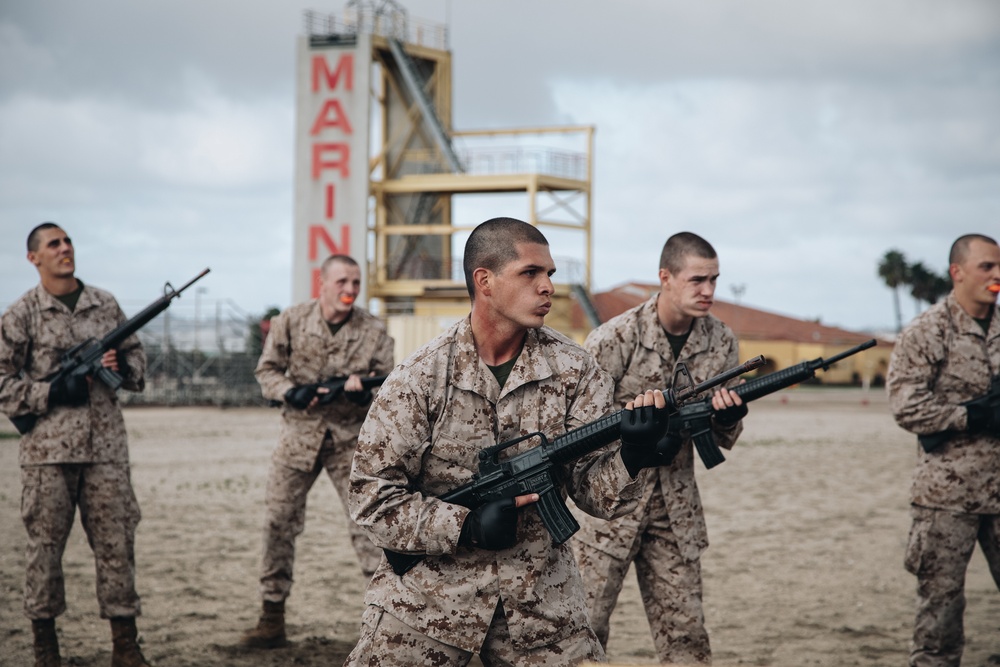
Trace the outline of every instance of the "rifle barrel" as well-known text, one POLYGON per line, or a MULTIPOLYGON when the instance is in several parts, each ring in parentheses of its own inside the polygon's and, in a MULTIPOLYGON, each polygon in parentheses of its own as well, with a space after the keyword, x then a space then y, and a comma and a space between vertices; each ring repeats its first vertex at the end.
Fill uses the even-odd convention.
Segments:
POLYGON ((824 360, 823 367, 825 371, 828 368, 839 361, 866 349, 870 348, 876 345, 876 339, 869 339, 869 340, 824 360))
POLYGON ((733 378, 760 367, 765 363, 765 359, 762 354, 750 359, 739 366, 732 368, 701 383, 693 386, 682 389, 678 392, 675 398, 676 402, 679 403, 706 390, 719 385, 733 378))
POLYGON ((179 295, 193 284, 199 280, 210 272, 210 268, 205 268, 204 270, 180 288, 175 290, 173 288, 168 282, 167 285, 172 291, 166 295, 168 296, 179 295))

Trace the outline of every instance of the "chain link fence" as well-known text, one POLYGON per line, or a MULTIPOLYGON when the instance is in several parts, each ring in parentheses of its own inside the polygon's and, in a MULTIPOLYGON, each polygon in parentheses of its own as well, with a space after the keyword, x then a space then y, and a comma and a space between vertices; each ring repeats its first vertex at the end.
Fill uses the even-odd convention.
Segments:
MULTIPOLYGON (((196 299, 194 304, 177 302, 144 327, 138 334, 147 356, 146 387, 142 393, 120 391, 119 398, 125 405, 200 405, 233 406, 266 405, 254 374, 268 323, 261 321, 278 312, 275 308, 263 314, 252 314, 245 311, 232 301, 227 299, 207 303, 207 313, 201 314, 201 299, 196 299)), ((127 304, 122 307, 129 312, 127 304)))

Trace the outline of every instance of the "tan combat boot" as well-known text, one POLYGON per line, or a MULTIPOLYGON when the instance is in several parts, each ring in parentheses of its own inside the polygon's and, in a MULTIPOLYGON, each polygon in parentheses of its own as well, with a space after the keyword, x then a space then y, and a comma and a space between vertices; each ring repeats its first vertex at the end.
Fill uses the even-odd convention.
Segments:
POLYGON ((113 641, 113 649, 111 667, 151 667, 142 654, 136 641, 137 633, 134 617, 116 617, 110 619, 113 641))
POLYGON ((267 649, 278 648, 288 645, 285 630, 284 607, 284 601, 272 602, 264 600, 260 618, 256 627, 246 632, 239 641, 239 645, 246 648, 267 649))
POLYGON ((61 667, 61 662, 54 618, 32 620, 32 626, 34 642, 35 667, 61 667))

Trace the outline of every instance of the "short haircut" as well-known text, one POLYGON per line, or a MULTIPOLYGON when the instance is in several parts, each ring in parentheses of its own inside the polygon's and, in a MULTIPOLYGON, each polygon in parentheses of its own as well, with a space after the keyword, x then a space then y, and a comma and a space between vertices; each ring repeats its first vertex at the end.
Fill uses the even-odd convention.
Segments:
POLYGON ((325 276, 329 266, 335 263, 339 263, 355 267, 359 266, 358 262, 348 255, 342 254, 332 254, 321 264, 321 275, 325 276))
POLYGON ((686 256, 694 256, 705 259, 717 259, 717 254, 712 245, 704 239, 696 234, 689 232, 680 232, 669 237, 665 243, 661 252, 659 269, 667 269, 672 275, 682 271, 686 256))
POLYGON ((504 217, 498 217, 486 221, 477 226, 470 235, 465 246, 463 265, 466 283, 470 298, 475 298, 473 272, 479 268, 485 268, 495 273, 519 257, 517 243, 530 243, 548 246, 548 240, 535 226, 520 220, 504 217))
POLYGON ((977 240, 994 245, 998 245, 996 240, 988 236, 980 234, 967 234, 957 238, 951 247, 949 255, 949 265, 956 264, 960 264, 965 260, 969 253, 969 249, 972 242, 977 240))
POLYGON ((53 222, 43 222, 32 229, 29 233, 26 244, 28 253, 37 251, 40 244, 40 240, 39 237, 41 232, 49 229, 60 228, 60 226, 53 222))

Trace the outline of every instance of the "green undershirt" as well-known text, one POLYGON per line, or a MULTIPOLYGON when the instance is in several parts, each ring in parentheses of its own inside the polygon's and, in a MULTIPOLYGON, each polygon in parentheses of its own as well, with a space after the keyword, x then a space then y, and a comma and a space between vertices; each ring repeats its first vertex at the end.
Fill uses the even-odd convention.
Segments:
POLYGON ((672 351, 674 358, 678 360, 680 353, 691 333, 691 328, 688 331, 680 335, 675 335, 665 331, 665 333, 672 351))
POLYGON ((353 308, 346 318, 342 321, 338 323, 332 323, 326 320, 326 323, 332 335, 336 335, 343 327, 343 326, 349 322, 353 313, 353 308))
POLYGON ((496 366, 486 365, 490 370, 496 379, 501 389, 503 388, 519 356, 520 352, 519 350, 518 354, 506 362, 496 366))
POLYGON ((74 311, 84 287, 83 282, 78 280, 78 287, 72 292, 62 295, 54 295, 56 299, 65 304, 72 313, 74 311))
POLYGON ((984 318, 973 318, 980 326, 982 328, 984 333, 988 333, 992 317, 994 313, 995 307, 994 305, 990 305, 988 313, 984 318))

